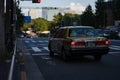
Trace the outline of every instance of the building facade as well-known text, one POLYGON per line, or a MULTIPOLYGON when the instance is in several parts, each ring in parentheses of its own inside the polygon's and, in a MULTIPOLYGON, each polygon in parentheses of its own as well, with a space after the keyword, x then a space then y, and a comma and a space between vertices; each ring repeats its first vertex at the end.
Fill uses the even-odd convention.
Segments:
POLYGON ((31 19, 39 18, 43 18, 49 21, 52 21, 55 15, 57 15, 59 13, 66 13, 66 11, 69 11, 69 8, 63 8, 49 7, 43 7, 41 8, 21 8, 22 12, 24 16, 31 16, 31 19))

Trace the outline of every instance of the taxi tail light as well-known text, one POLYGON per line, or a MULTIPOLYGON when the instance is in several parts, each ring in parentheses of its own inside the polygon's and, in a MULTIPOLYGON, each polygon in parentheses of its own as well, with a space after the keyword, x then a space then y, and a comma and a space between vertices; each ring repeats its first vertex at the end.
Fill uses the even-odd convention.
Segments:
POLYGON ((84 46, 85 44, 85 42, 81 41, 82 42, 78 42, 72 41, 71 44, 71 46, 84 46))
POLYGON ((97 45, 109 45, 109 41, 107 40, 105 41, 97 41, 97 45))

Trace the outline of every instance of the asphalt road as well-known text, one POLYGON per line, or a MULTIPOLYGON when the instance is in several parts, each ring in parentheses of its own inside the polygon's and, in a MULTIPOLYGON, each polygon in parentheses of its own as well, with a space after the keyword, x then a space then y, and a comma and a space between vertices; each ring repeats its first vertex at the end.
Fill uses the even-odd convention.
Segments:
MULTIPOLYGON (((25 57, 24 57, 26 61, 26 67, 27 79, 30 80, 120 80, 120 40, 109 40, 110 42, 110 49, 109 54, 103 56, 101 61, 99 62, 94 61, 92 56, 85 56, 84 58, 80 59, 73 59, 67 62, 62 61, 58 55, 53 56, 55 57, 50 57, 49 55, 49 51, 47 46, 48 44, 48 39, 46 38, 25 38, 23 39, 18 40, 22 42, 23 42, 24 46, 22 44, 21 48, 25 49, 23 51, 25 57)), ((20 43, 19 45, 21 45, 20 43)))

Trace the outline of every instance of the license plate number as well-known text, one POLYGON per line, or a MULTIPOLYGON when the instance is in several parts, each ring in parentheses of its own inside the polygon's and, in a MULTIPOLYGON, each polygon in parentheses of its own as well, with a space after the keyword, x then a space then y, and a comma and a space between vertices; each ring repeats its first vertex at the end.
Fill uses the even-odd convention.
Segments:
POLYGON ((86 47, 95 47, 95 43, 93 42, 87 42, 86 47))

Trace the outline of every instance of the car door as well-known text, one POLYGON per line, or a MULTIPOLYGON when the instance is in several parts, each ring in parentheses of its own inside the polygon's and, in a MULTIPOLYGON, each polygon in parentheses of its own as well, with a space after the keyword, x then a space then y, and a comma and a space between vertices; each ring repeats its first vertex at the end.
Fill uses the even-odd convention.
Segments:
POLYGON ((56 52, 57 50, 57 40, 59 35, 59 31, 61 30, 57 30, 53 37, 51 38, 50 43, 51 48, 53 52, 56 52))
POLYGON ((56 46, 57 44, 56 48, 57 46, 57 52, 60 53, 61 53, 62 48, 64 45, 65 38, 66 34, 66 29, 61 29, 58 34, 59 34, 56 40, 57 40, 56 46))

